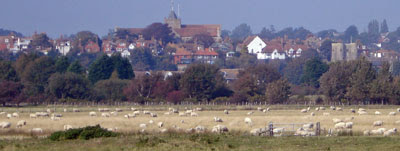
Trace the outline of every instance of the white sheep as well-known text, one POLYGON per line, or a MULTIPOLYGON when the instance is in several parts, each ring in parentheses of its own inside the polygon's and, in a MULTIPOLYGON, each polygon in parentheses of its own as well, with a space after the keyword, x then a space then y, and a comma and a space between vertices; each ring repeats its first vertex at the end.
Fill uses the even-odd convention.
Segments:
POLYGON ((66 131, 73 128, 71 125, 64 125, 64 131, 66 131))
POLYGON ((224 110, 224 114, 229 114, 229 111, 228 110, 224 110))
POLYGON ((350 109, 350 112, 355 113, 356 113, 355 109, 350 109))
POLYGON ((162 122, 158 122, 157 126, 160 128, 162 128, 164 125, 164 123, 162 122))
POLYGON ((32 113, 28 116, 31 118, 37 118, 37 115, 32 113))
POLYGON ((315 107, 315 111, 319 111, 320 110, 318 106, 316 109, 315 107))
POLYGON ((179 116, 186 116, 186 113, 182 112, 179 112, 179 116))
POLYGON ((104 117, 110 117, 110 114, 108 113, 102 113, 101 116, 104 117))
POLYGON ((89 116, 93 116, 91 117, 96 116, 97 116, 97 113, 93 111, 91 112, 89 112, 89 116))
POLYGON ((153 124, 155 122, 153 120, 149 120, 149 124, 153 124))
POLYGON ((331 113, 324 112, 323 115, 325 116, 329 116, 330 114, 331 113))
POLYGON ((17 122, 16 127, 19 128, 24 127, 22 126, 26 125, 26 121, 25 120, 21 120, 17 122))
POLYGON ((206 131, 206 128, 203 126, 199 125, 194 128, 194 129, 196 133, 202 133, 206 131))
POLYGON ((0 128, 5 129, 6 128, 10 128, 11 127, 11 123, 9 122, 0 122, 0 128))
POLYGON ((103 108, 104 113, 105 112, 109 112, 111 110, 108 108, 103 108))
POLYGON ((264 113, 267 113, 267 110, 265 109, 264 108, 262 112, 264 113))
POLYGON ((19 114, 15 112, 13 114, 12 112, 12 117, 14 117, 19 118, 19 114))
POLYGON ((307 109, 303 109, 299 112, 304 113, 308 112, 307 111, 307 109))
POLYGON ((172 113, 168 112, 165 112, 164 115, 170 115, 172 113))
POLYGON ((192 110, 186 110, 185 114, 186 113, 188 115, 189 115, 194 111, 192 110))
POLYGON ((336 110, 336 107, 332 106, 330 106, 331 111, 332 110, 336 110))
POLYGON ((334 125, 335 130, 336 129, 344 129, 346 127, 346 123, 342 122, 340 122, 334 125))
POLYGON ((371 131, 369 130, 365 130, 364 132, 363 130, 363 135, 366 136, 367 136, 371 135, 371 131))
POLYGON ((197 113, 193 112, 190 114, 192 117, 197 117, 199 115, 197 113))
POLYGON ((327 108, 323 107, 318 108, 321 110, 325 110, 327 108))
POLYGON ((313 129, 314 125, 313 123, 306 123, 308 124, 304 124, 302 128, 306 130, 311 129, 313 129))
POLYGON ((400 112, 400 108, 397 108, 397 112, 400 112))
POLYGON ((34 128, 30 130, 32 131, 30 132, 35 133, 43 133, 43 132, 42 128, 34 128))
POLYGON ((147 125, 142 123, 142 124, 139 125, 140 128, 146 128, 147 126, 147 125))
POLYGON ((6 115, 8 113, 4 112, 0 112, 0 115, 6 115))
POLYGON ((62 119, 59 117, 51 116, 51 120, 56 121, 58 121, 62 119))
POLYGON ((337 106, 336 111, 343 111, 343 109, 339 107, 338 108, 337 106))
POLYGON ((252 120, 248 117, 247 116, 244 120, 245 123, 251 125, 252 125, 252 120))
POLYGON ((132 111, 137 111, 137 109, 132 107, 131 110, 132 111))
POLYGON ((145 110, 144 109, 143 114, 147 115, 145 114, 150 114, 152 112, 145 110))
POLYGON ((343 122, 343 120, 335 118, 331 120, 336 124, 337 123, 343 122))
POLYGON ((116 108, 115 111, 118 112, 122 112, 124 111, 120 108, 116 108))
POLYGON ((165 129, 161 129, 160 132, 160 133, 164 133, 168 132, 168 129, 164 128, 165 129))
POLYGON ((367 110, 363 108, 359 108, 358 111, 365 111, 367 110))
POLYGON ((223 125, 217 125, 213 127, 212 130, 213 133, 219 133, 228 132, 229 131, 227 127, 223 125))
POLYGON ((115 111, 113 111, 109 113, 112 114, 110 115, 116 116, 119 114, 115 111))
POLYGON ((383 125, 383 121, 377 121, 373 122, 373 124, 374 128, 376 126, 382 126, 383 125))
POLYGON ((195 109, 198 111, 203 111, 203 109, 199 107, 195 109))
POLYGON ((285 130, 284 128, 274 128, 273 131, 274 135, 281 136, 282 136, 282 135, 285 130))
POLYGON ((51 109, 47 109, 46 112, 48 113, 52 113, 51 109))
POLYGON ((73 108, 73 112, 80 112, 80 109, 76 108, 73 108))
POLYGON ((394 129, 391 129, 387 131, 384 132, 383 136, 389 136, 393 135, 397 133, 397 129, 396 128, 392 128, 394 129))
POLYGON ((128 115, 124 115, 124 117, 130 119, 128 118, 133 118, 137 116, 134 114, 126 114, 128 115))
POLYGON ((391 112, 390 111, 389 116, 395 116, 396 114, 396 112, 391 112))
POLYGON ((134 111, 133 114, 137 115, 135 116, 140 115, 140 111, 134 111))
POLYGON ((375 111, 375 115, 381 115, 381 112, 377 111, 375 111))
POLYGON ((308 106, 307 111, 310 111, 311 107, 309 107, 308 106))
POLYGON ((345 128, 350 129, 353 127, 353 122, 346 122, 345 124, 345 128))
POLYGON ((98 108, 98 112, 104 112, 104 109, 102 108, 98 108))
POLYGON ((214 121, 217 122, 223 122, 223 120, 222 119, 218 117, 214 117, 214 121))
POLYGON ((8 114, 5 116, 9 119, 12 118, 12 114, 8 114))
POLYGON ((264 109, 260 107, 257 107, 257 108, 258 111, 262 111, 264 109))
POLYGON ((314 116, 315 116, 315 113, 313 112, 309 115, 314 116))
POLYGON ((67 109, 65 107, 63 111, 66 112, 67 112, 67 109))
POLYGON ((375 135, 383 135, 386 130, 385 128, 380 128, 376 130, 372 130, 371 129, 370 134, 375 135))
POLYGON ((155 113, 150 113, 150 116, 152 117, 156 117, 159 116, 155 113))
POLYGON ((360 110, 362 111, 360 111, 359 109, 358 114, 361 115, 367 115, 367 112, 365 111, 360 110))
POLYGON ((255 112, 251 111, 247 113, 247 115, 251 115, 255 112))
POLYGON ((53 113, 52 116, 57 117, 62 117, 64 115, 60 114, 57 114, 53 113))

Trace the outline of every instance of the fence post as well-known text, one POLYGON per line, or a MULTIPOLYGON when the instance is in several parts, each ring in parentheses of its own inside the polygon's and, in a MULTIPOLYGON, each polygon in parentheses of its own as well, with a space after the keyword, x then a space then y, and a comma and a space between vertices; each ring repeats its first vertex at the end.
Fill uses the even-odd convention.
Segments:
POLYGON ((274 136, 273 131, 273 123, 271 121, 269 124, 269 134, 270 136, 274 136))
POLYGON ((320 122, 317 122, 316 125, 316 136, 320 136, 321 131, 320 126, 320 122))

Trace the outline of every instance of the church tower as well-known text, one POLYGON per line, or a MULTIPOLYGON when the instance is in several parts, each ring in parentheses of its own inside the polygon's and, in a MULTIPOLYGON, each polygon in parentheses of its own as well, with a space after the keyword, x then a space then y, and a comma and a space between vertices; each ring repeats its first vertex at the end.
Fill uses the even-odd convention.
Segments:
POLYGON ((181 19, 177 17, 177 16, 174 10, 174 5, 173 0, 171 0, 171 11, 168 17, 164 19, 165 23, 169 25, 168 26, 172 28, 173 29, 180 29, 181 27, 181 19))

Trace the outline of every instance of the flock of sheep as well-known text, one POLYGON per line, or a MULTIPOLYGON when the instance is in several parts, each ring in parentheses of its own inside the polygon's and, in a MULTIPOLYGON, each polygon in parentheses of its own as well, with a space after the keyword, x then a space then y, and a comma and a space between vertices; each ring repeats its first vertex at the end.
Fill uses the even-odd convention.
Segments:
MULTIPOLYGON (((334 124, 334 129, 329 129, 328 136, 332 135, 334 131, 341 132, 347 132, 352 131, 354 116, 342 119, 334 118, 332 120, 334 124)), ((372 122, 373 127, 378 127, 378 129, 366 130, 362 133, 367 136, 376 135, 390 136, 398 133, 396 128, 389 129, 383 128, 384 122, 381 120, 372 122)), ((165 128, 165 123, 160 121, 157 125, 159 132, 164 133, 171 130, 176 131, 193 132, 200 133, 208 131, 206 127, 201 125, 198 125, 192 128, 183 129, 176 125, 176 123, 169 128, 165 128)), ((170 108, 164 114, 165 116, 177 114, 180 118, 185 116, 196 117, 204 110, 201 108, 189 109, 185 108, 182 112, 174 108, 170 108)), ((100 117, 107 118, 118 116, 123 112, 123 109, 119 108, 112 110, 108 108, 98 108, 98 112, 93 111, 89 112, 89 117, 97 117, 99 112, 100 117)), ((38 118, 49 118, 54 121, 59 121, 64 116, 59 113, 54 113, 50 108, 45 112, 38 112, 29 114, 29 118, 35 119, 38 118)), ((153 118, 158 118, 157 114, 147 110, 140 110, 136 108, 130 108, 129 114, 123 114, 123 117, 127 119, 134 118, 141 115, 153 118)), ((303 136, 315 136, 316 134, 314 123, 305 123, 295 131, 294 135, 303 136)), ((220 117, 214 115, 213 120, 216 123, 209 132, 218 133, 229 132, 228 127, 222 124, 225 121, 220 117)), ((270 130, 268 126, 262 128, 258 128, 250 130, 250 135, 261 136, 268 136, 270 130)), ((316 116, 316 112, 327 110, 325 107, 317 107, 313 113, 310 107, 300 110, 301 113, 306 113, 311 112, 309 116, 316 116)), ((9 119, 14 118, 19 118, 19 112, 12 113, 0 112, 0 116, 4 116, 9 119)), ((140 132, 146 132, 146 128, 150 125, 155 123, 152 119, 147 123, 139 123, 140 132)), ((285 131, 285 127, 274 127, 273 130, 274 135, 281 136, 285 131)), ((366 115, 367 113, 366 109, 360 108, 356 111, 355 109, 350 109, 350 112, 354 114, 358 113, 360 115, 366 115)), ((12 126, 11 122, 0 122, 0 129, 6 129, 12 126)), ((243 122, 251 128, 253 125, 253 120, 249 117, 245 117, 243 122)), ((28 123, 24 120, 19 120, 16 124, 15 128, 21 128, 23 127, 28 123)), ((36 133, 43 133, 43 128, 32 128, 29 132, 36 133)), ((257 111, 265 113, 269 112, 271 108, 264 108, 258 107, 257 111)), ((343 108, 331 106, 330 109, 336 111, 343 111, 343 108)), ((64 130, 68 130, 74 127, 70 125, 64 125, 64 130)), ((77 108, 73 108, 71 112, 82 112, 77 108)), ((115 127, 113 128, 106 128, 111 131, 116 131, 119 129, 115 127)), ((329 112, 323 112, 322 116, 330 116, 329 112)), ((388 116, 395 116, 396 112, 390 112, 388 116)), ((255 111, 251 111, 246 114, 249 116, 255 113, 255 111)), ((223 114, 230 114, 229 110, 224 110, 223 114)), ((374 115, 381 115, 380 111, 375 111, 374 115)), ((396 121, 395 124, 400 124, 400 121, 396 121)), ((185 121, 181 119, 180 123, 184 123, 185 121)), ((400 113, 400 107, 396 110, 400 113)), ((64 108, 64 112, 68 112, 68 110, 64 108)))

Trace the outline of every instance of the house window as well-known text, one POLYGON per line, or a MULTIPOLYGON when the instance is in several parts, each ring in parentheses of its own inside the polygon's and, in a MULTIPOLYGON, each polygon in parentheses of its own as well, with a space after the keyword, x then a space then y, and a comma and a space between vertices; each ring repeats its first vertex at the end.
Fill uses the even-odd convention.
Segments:
POLYGON ((5 43, 8 43, 9 41, 9 39, 5 39, 5 43))

